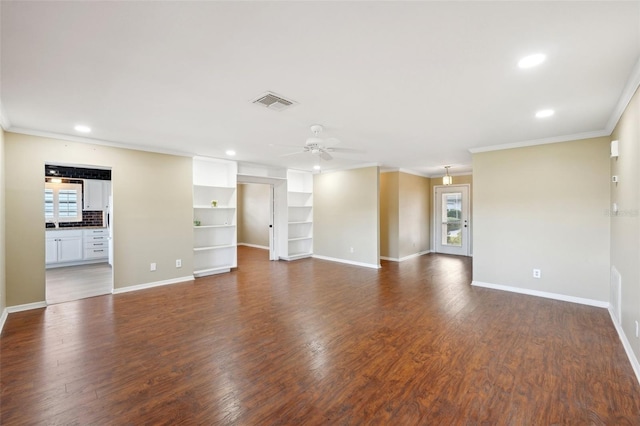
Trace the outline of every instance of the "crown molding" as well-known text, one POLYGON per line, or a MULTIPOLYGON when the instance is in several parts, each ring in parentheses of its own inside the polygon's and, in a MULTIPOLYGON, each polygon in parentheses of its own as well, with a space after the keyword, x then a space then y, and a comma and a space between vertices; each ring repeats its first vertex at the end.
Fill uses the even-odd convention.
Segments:
MULTIPOLYGON (((453 173, 449 173, 449 176, 455 177, 466 176, 473 176, 472 170, 467 172, 453 173)), ((436 179, 442 178, 446 175, 442 174, 436 174, 438 175, 433 175, 429 176, 429 178, 436 179)))
POLYGON ((380 167, 380 163, 362 163, 364 164, 359 164, 351 166, 348 166, 330 169, 322 169, 318 171, 316 170, 313 171, 313 174, 321 174, 334 172, 345 171, 364 168, 371 167, 380 167))
POLYGON ((129 144, 115 142, 97 139, 68 135, 36 130, 10 127, 11 128, 5 130, 12 133, 48 138, 81 143, 85 143, 124 149, 155 153, 179 156, 193 157, 197 154, 189 152, 167 149, 143 145, 129 144))
POLYGON ((430 178, 430 176, 424 173, 418 172, 413 170, 402 168, 401 169, 400 167, 399 172, 413 175, 426 178, 430 178))
POLYGON ((380 169, 380 173, 391 173, 396 172, 414 175, 416 176, 425 177, 427 177, 425 178, 431 177, 426 174, 409 169, 403 168, 385 166, 381 166, 380 169))
POLYGON ((504 144, 473 148, 469 148, 469 152, 473 154, 487 152, 532 146, 557 143, 565 142, 583 139, 587 139, 606 136, 609 136, 611 133, 604 130, 599 130, 595 131, 545 138, 504 144))
POLYGON ((381 166, 380 169, 380 173, 388 173, 397 172, 401 171, 400 168, 395 167, 381 166))
POLYGON ((636 91, 640 85, 640 57, 631 72, 626 84, 610 117, 605 128, 609 136, 612 133, 636 91))
POLYGON ((629 103, 640 86, 640 57, 632 70, 615 107, 604 129, 595 131, 533 140, 474 148, 470 148, 469 152, 473 154, 494 151, 517 148, 539 145, 557 143, 583 139, 610 136, 612 133, 629 103))

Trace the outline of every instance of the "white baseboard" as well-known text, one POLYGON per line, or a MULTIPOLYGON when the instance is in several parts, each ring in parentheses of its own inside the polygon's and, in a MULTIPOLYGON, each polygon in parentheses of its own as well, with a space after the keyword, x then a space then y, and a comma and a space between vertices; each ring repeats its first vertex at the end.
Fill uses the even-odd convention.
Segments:
POLYGON ((46 302, 37 302, 33 303, 25 304, 21 305, 17 305, 4 308, 0 317, 0 333, 1 333, 9 313, 13 313, 35 309, 46 308, 47 306, 46 302))
POLYGON ((360 262, 351 261, 343 259, 335 258, 319 255, 314 254, 312 257, 317 259, 326 260, 334 262, 343 263, 356 266, 360 266, 370 268, 376 269, 380 269, 382 267, 379 265, 371 264, 360 262))
POLYGON ((427 254, 431 253, 431 250, 426 250, 428 251, 424 251, 416 253, 400 258, 394 258, 382 256, 380 256, 380 259, 390 261, 401 262, 417 257, 427 254))
POLYGON ((640 384, 640 363, 634 353, 630 343, 624 331, 616 319, 616 315, 610 307, 608 310, 612 319, 614 325, 628 357, 637 379, 640 384))
POLYGON ((7 308, 4 308, 1 315, 0 316, 0 333, 1 333, 6 320, 8 315, 8 311, 7 308))
POLYGON ((182 277, 166 280, 153 282, 137 285, 116 288, 113 290, 113 294, 118 294, 135 291, 161 286, 179 283, 194 280, 194 275, 182 277))
POLYGON ((475 281, 471 281, 473 286, 488 288, 498 290, 511 292, 535 296, 557 300, 604 308, 608 308, 610 303, 591 299, 582 298, 554 293, 545 292, 534 290, 502 285, 475 281))
POLYGON ((246 243, 239 243, 236 245, 240 246, 244 246, 256 248, 261 249, 268 250, 271 249, 267 246, 264 246, 252 244, 246 243))
POLYGON ((37 302, 7 307, 6 309, 8 313, 12 313, 30 310, 35 309, 46 308, 47 306, 46 302, 44 301, 40 301, 42 302, 37 302))

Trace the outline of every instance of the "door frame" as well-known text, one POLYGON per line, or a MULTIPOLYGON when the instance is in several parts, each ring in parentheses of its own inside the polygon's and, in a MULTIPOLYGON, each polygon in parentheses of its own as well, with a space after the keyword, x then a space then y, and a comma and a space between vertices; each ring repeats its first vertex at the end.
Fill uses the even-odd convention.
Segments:
POLYGON ((279 201, 282 197, 282 192, 281 188, 285 188, 284 197, 286 203, 286 184, 286 179, 238 174, 236 186, 241 183, 264 184, 269 185, 270 189, 270 194, 269 207, 270 211, 269 252, 269 260, 278 260, 280 250, 281 252, 279 241, 281 239, 280 232, 283 212, 279 205, 283 202, 279 201))
POLYGON ((466 214, 468 219, 467 234, 467 238, 468 242, 465 256, 471 257, 473 252, 472 247, 473 247, 472 228, 472 209, 471 184, 454 184, 450 185, 434 185, 432 197, 432 208, 431 210, 432 214, 431 227, 432 253, 438 253, 437 248, 437 216, 437 189, 447 188, 466 187, 468 197, 468 201, 466 209, 466 214))
MULTIPOLYGON (((113 178, 114 170, 113 166, 108 166, 91 164, 71 163, 52 161, 45 161, 43 165, 44 167, 44 176, 46 182, 46 170, 47 166, 73 167, 78 168, 102 170, 111 170, 110 191, 111 191, 109 208, 110 212, 110 221, 109 226, 105 226, 109 229, 109 243, 110 251, 113 251, 113 221, 114 217, 111 203, 112 203, 114 191, 114 182, 113 178)), ((107 261, 111 267, 111 278, 110 276, 111 286, 110 293, 106 294, 113 294, 115 289, 115 261, 112 255, 110 255, 107 261), (112 263, 108 261, 112 259, 112 263)), ((47 303, 47 282, 46 273, 47 267, 46 260, 45 258, 44 269, 45 269, 43 286, 45 295, 45 303, 47 303)), ((45 233, 45 246, 43 247, 46 252, 46 233, 47 229, 45 225, 44 231, 45 233)), ((68 229, 83 229, 83 227, 71 227, 68 229)), ((83 210, 83 199, 80 206, 81 210, 83 210)), ((83 178, 68 178, 71 179, 85 179, 83 178)), ((70 262, 69 266, 74 266, 74 264, 70 262)), ((82 265, 85 263, 83 262, 76 265, 82 265)), ((43 192, 44 190, 44 181, 43 183, 43 192)), ((82 299, 74 299, 78 301, 82 299)), ((84 250, 84 243, 83 245, 83 252, 84 250)))

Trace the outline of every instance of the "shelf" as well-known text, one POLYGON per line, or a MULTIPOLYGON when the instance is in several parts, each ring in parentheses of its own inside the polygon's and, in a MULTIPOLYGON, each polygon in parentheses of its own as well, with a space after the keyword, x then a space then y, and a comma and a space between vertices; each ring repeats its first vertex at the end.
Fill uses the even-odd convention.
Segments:
POLYGON ((283 257, 283 259, 288 261, 297 260, 303 258, 312 257, 313 253, 309 252, 293 252, 295 253, 290 253, 288 257, 283 257))
POLYGON ((230 272, 231 268, 230 264, 229 266, 225 266, 205 269, 199 270, 195 270, 193 274, 196 278, 199 277, 210 275, 230 272))
POLYGON ((289 238, 288 241, 290 242, 297 241, 310 240, 313 238, 311 237, 298 237, 294 238, 289 238))
POLYGON ((230 248, 235 248, 236 246, 232 244, 228 245, 220 245, 216 246, 200 247, 196 247, 192 250, 195 252, 200 252, 214 250, 230 248))
POLYGON ((234 186, 227 186, 211 185, 193 184, 194 188, 212 189, 223 190, 227 190, 231 191, 236 189, 236 187, 234 186))
POLYGON ((307 195, 311 195, 312 193, 313 192, 303 191, 288 191, 289 194, 294 194, 307 195))
POLYGON ((218 210, 233 210, 236 208, 234 207, 221 206, 213 207, 205 205, 194 205, 193 208, 196 209, 218 210))
POLYGON ((236 215, 237 211, 237 163, 233 161, 200 157, 194 157, 193 162, 193 196, 192 200, 193 210, 193 221, 201 224, 193 227, 193 273, 196 277, 228 272, 237 265, 236 243, 237 237, 236 215), (210 203, 215 200, 217 204, 214 208, 210 203))
POLYGON ((290 208, 309 208, 309 209, 313 207, 311 206, 306 206, 292 205, 287 206, 290 208))
POLYGON ((310 221, 292 221, 288 222, 288 225, 292 225, 307 224, 311 224, 314 222, 310 221))

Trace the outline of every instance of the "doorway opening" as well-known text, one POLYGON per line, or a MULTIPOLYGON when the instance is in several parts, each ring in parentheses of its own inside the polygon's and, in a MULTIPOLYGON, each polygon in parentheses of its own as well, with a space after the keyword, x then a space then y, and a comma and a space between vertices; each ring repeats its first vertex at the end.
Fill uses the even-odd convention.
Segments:
POLYGON ((45 296, 47 305, 113 293, 113 230, 111 169, 95 166, 60 164, 45 164, 44 177, 44 194, 43 198, 45 226, 45 296))
MULTIPOLYGON (((269 196, 268 201, 263 192, 261 199, 257 204, 264 215, 268 210, 268 222, 261 220, 261 224, 263 235, 262 243, 255 244, 264 247, 268 247, 269 260, 278 260, 286 250, 287 245, 286 234, 282 234, 280 230, 285 229, 287 225, 286 206, 286 196, 287 190, 286 179, 280 178, 261 176, 255 176, 244 174, 237 174, 237 186, 239 187, 243 184, 256 184, 260 185, 258 191, 266 192, 268 187, 269 196), (268 234, 268 246, 264 246, 264 230, 266 227, 268 234)), ((242 201, 238 201, 238 225, 241 220, 241 215, 245 215, 247 208, 246 204, 242 201)), ((245 235, 241 235, 238 229, 238 245, 247 244, 252 244, 245 235)), ((238 196, 237 201, 242 197, 238 196)))
POLYGON ((448 185, 434 187, 434 244, 435 252, 440 253, 456 255, 469 256, 471 247, 470 234, 470 216, 469 193, 469 185, 448 185))
MULTIPOLYGON (((271 254, 274 250, 273 225, 273 185, 264 183, 238 182, 237 203, 237 236, 238 246, 243 246, 263 250, 265 258, 273 258, 271 254)), ((238 260, 240 264, 241 257, 239 255, 238 260)))

